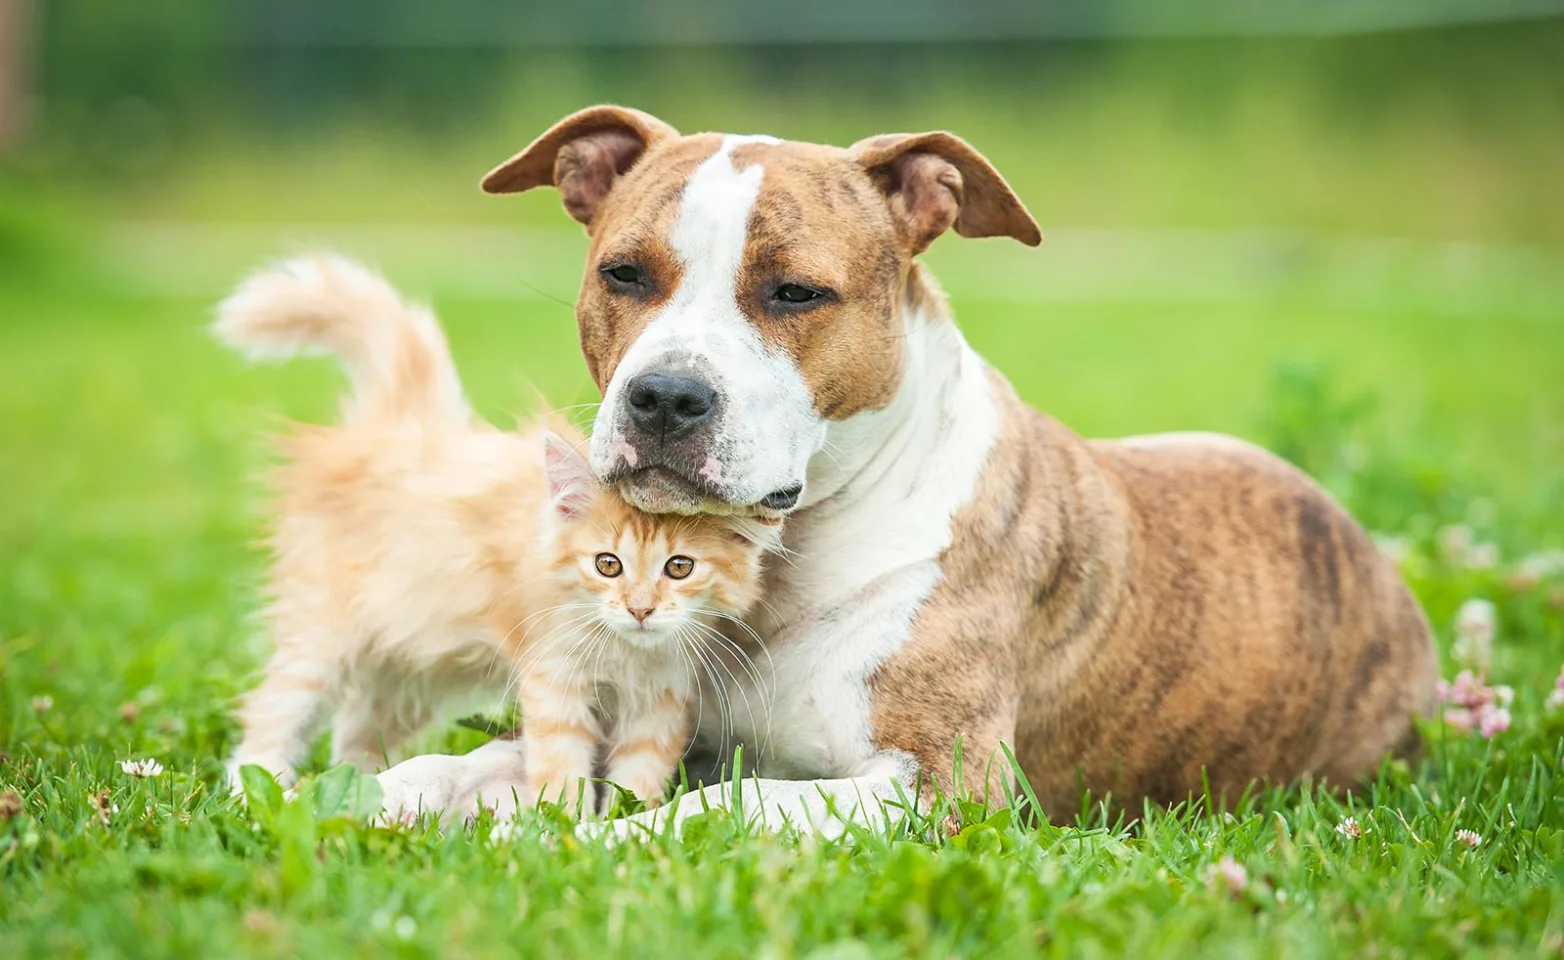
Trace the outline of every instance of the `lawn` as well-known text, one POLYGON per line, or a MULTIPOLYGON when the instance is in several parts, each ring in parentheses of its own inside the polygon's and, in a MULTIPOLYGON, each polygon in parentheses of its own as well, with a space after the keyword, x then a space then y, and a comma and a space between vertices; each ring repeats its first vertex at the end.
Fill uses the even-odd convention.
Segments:
MULTIPOLYGON (((699 56, 664 72, 630 55, 612 71, 564 71, 558 54, 530 57, 488 124, 455 116, 466 138, 410 137, 360 116, 295 136, 204 132, 217 146, 178 143, 179 112, 124 150, 97 136, 90 108, 64 112, 81 124, 0 173, 0 956, 668 956, 849 958, 919 956, 1560 956, 1564 948, 1564 710, 1547 706, 1564 658, 1564 546, 1564 225, 1559 213, 1564 94, 1551 61, 1564 22, 1495 31, 1258 46, 1237 60, 1196 42, 1150 58, 1072 47, 1035 70, 1028 49, 974 50, 938 61, 950 84, 910 98, 881 69, 923 74, 923 53, 872 49, 830 84, 809 74, 830 54, 787 50, 712 94, 699 56), (1274 448, 1321 478, 1398 557, 1438 634, 1447 678, 1459 672, 1457 613, 1494 607, 1490 682, 1514 688, 1506 727, 1491 709, 1484 732, 1433 720, 1423 761, 1392 767, 1340 799, 1295 786, 1262 789, 1225 811, 1198 803, 1121 822, 1088 807, 1072 827, 1038 826, 1024 800, 1007 816, 961 807, 847 842, 750 833, 718 819, 685 841, 653 837, 615 849, 576 837, 568 820, 540 811, 513 828, 369 827, 328 795, 341 781, 323 780, 308 805, 240 807, 218 784, 235 729, 227 713, 257 665, 258 471, 279 418, 329 419, 341 381, 326 362, 247 368, 205 334, 213 304, 248 267, 308 245, 336 246, 380 264, 401 287, 435 302, 477 407, 497 420, 526 404, 533 383, 561 406, 591 401, 569 310, 585 242, 547 195, 497 202, 475 194, 476 174, 565 110, 603 98, 647 105, 684 128, 729 127, 845 141, 881 129, 951 126, 989 151, 1035 210, 1048 236, 1040 250, 947 237, 928 254, 971 341, 1037 405, 1090 436, 1185 428, 1233 431, 1274 448), (842 106, 837 86, 860 79, 864 99, 842 106), (139 778, 120 764, 151 758, 163 769, 139 778)), ((435 114, 455 100, 415 71, 375 74, 423 92, 435 114)), ((468 750, 483 737, 452 725, 428 737, 427 749, 468 750)))

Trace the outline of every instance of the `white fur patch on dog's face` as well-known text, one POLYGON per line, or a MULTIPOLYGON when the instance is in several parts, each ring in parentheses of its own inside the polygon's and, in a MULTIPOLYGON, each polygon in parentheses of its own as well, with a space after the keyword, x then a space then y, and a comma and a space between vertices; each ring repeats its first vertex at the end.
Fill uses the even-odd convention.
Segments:
POLYGON ((810 459, 825 440, 825 426, 804 377, 789 356, 766 343, 739 305, 737 292, 752 212, 766 173, 761 163, 735 168, 731 152, 745 143, 775 143, 774 138, 726 136, 719 149, 696 168, 683 189, 680 211, 668 240, 684 271, 678 286, 618 363, 598 414, 591 447, 592 466, 599 476, 614 476, 652 459, 629 421, 626 386, 637 375, 653 371, 701 380, 717 393, 715 420, 709 427, 709 446, 697 472, 703 494, 681 494, 662 482, 632 474, 619 484, 627 499, 649 511, 724 512, 757 504, 769 494, 802 485, 810 459))

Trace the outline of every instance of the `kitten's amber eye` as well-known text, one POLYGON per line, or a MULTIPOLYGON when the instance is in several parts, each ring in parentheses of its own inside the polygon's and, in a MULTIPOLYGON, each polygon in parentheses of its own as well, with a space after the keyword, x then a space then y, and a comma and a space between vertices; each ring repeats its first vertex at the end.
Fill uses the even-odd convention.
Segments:
POLYGON ((687 578, 693 571, 695 563, 692 559, 682 556, 675 556, 665 563, 665 572, 672 579, 681 580, 687 578))
POLYGON ((603 576, 607 578, 619 577, 623 570, 621 561, 614 555, 606 552, 598 554, 595 560, 596 570, 603 576))

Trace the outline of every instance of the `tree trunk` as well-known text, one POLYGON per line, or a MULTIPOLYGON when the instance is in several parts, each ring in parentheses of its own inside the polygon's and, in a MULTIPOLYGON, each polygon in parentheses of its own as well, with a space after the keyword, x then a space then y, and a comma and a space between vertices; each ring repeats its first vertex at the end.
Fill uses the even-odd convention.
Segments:
POLYGON ((30 87, 32 60, 31 0, 0 0, 0 153, 6 152, 19 142, 30 104, 30 87))

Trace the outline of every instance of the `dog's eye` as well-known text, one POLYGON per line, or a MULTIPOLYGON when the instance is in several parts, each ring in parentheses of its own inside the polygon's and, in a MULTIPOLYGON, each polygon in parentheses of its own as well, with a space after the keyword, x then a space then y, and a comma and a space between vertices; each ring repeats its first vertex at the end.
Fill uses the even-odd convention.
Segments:
POLYGON ((622 572, 622 563, 614 554, 605 552, 597 555, 595 559, 596 570, 605 578, 617 578, 622 572))
POLYGON ((646 278, 641 269, 631 264, 620 263, 603 267, 600 272, 614 285, 622 287, 637 287, 645 284, 646 278))
POLYGON ((798 284, 787 283, 780 286, 773 292, 773 299, 792 304, 806 303, 821 298, 824 294, 820 291, 798 284))
POLYGON ((674 556, 665 563, 665 572, 671 579, 681 580, 690 576, 693 571, 695 563, 692 559, 684 556, 674 556))

